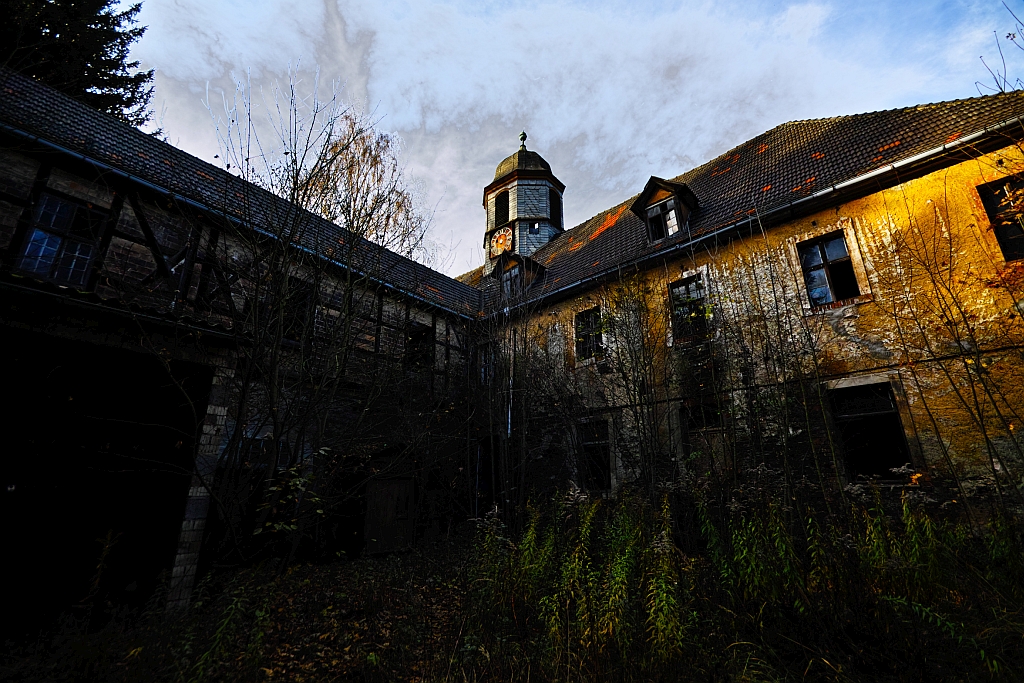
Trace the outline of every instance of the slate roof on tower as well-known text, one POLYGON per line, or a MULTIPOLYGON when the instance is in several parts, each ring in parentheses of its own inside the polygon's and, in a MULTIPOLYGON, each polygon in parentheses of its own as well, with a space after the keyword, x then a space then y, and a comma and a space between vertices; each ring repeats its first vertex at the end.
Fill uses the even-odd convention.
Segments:
MULTIPOLYGON (((922 153, 945 148, 959 160, 965 159, 965 145, 996 137, 999 148, 1024 135, 1024 92, 1014 92, 898 109, 782 124, 683 174, 669 180, 691 187, 700 205, 690 216, 689 230, 651 245, 643 221, 628 209, 635 196, 566 231, 531 255, 546 268, 545 276, 530 289, 528 297, 535 300, 609 270, 677 249, 691 242, 772 212, 784 210, 802 199, 814 200, 817 193, 905 162, 913 164, 922 153)), ((459 278, 466 282, 479 282, 472 271, 459 278)), ((904 178, 897 176, 886 181, 890 187, 904 178)))
POLYGON ((517 170, 529 170, 544 171, 551 174, 551 166, 536 152, 521 148, 501 162, 496 169, 494 180, 498 180, 503 177, 517 170))

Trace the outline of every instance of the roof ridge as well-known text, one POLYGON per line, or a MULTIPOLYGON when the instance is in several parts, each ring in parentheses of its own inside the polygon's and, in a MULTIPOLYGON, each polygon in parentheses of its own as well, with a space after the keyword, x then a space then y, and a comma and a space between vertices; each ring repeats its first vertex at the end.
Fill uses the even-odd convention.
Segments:
POLYGON ((1024 90, 1014 90, 1012 91, 987 94, 949 100, 943 100, 887 109, 881 109, 827 117, 799 119, 784 122, 766 131, 766 133, 783 126, 806 123, 831 121, 907 111, 927 109, 940 106, 964 103, 987 99, 993 99, 1017 97, 1024 97, 1024 90))

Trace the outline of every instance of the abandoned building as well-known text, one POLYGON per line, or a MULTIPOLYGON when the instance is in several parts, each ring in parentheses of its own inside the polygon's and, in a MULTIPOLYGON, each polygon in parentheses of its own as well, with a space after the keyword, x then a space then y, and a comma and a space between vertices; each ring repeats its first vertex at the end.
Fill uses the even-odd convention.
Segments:
MULTIPOLYGON (((347 521, 316 518, 316 544, 393 551, 430 532, 417 517, 473 516, 522 504, 539 492, 572 484, 598 495, 613 495, 627 481, 652 487, 687 475, 729 480, 762 465, 783 465, 789 481, 828 480, 842 490, 860 482, 929 489, 938 498, 1019 497, 1023 463, 1019 430, 1024 368, 1024 93, 1010 93, 873 113, 783 124, 676 178, 652 178, 639 194, 569 230, 562 224, 564 185, 525 139, 483 189, 485 264, 453 279, 382 248, 200 160, 20 76, 0 71, 0 279, 9 444, 3 464, 5 543, 18 576, 8 586, 33 586, 46 567, 62 566, 69 579, 47 595, 57 609, 105 592, 114 601, 151 595, 164 571, 171 605, 187 604, 198 571, 225 554, 230 534, 289 529, 277 507, 330 499, 334 510, 353 510, 347 521), (282 419, 266 377, 287 377, 289 392, 309 391, 282 419), (346 473, 316 491, 294 484, 327 461, 346 473), (269 510, 260 495, 272 480, 279 504, 269 510)), ((39 613, 38 594, 22 590, 8 597, 14 614, 39 613)))

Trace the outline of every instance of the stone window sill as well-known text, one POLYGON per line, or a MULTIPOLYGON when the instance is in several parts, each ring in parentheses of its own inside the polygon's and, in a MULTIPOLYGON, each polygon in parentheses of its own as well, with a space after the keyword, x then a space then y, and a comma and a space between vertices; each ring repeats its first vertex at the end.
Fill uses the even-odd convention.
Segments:
POLYGON ((853 305, 859 305, 871 302, 874 300, 873 294, 870 293, 826 304, 815 306, 805 306, 805 314, 813 314, 823 313, 853 305))

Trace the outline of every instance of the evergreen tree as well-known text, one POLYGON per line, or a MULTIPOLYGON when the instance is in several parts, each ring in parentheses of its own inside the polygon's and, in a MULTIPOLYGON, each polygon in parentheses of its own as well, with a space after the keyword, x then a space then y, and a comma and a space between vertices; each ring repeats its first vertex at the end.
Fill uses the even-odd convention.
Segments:
POLYGON ((153 93, 153 71, 139 71, 139 61, 128 61, 129 47, 143 35, 147 27, 137 25, 136 17, 141 8, 141 3, 134 4, 122 11, 117 11, 116 0, 0 0, 0 65, 25 74, 93 107, 110 114, 134 126, 144 125, 153 116, 149 106, 153 93))

